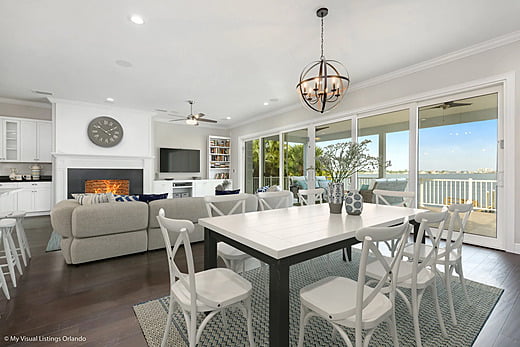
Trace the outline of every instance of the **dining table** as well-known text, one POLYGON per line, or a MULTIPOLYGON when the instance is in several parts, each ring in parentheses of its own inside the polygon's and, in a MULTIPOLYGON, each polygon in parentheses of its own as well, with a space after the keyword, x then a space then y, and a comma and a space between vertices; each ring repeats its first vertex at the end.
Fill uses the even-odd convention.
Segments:
POLYGON ((320 204, 238 214, 199 219, 199 225, 204 226, 204 269, 217 268, 217 242, 224 242, 269 265, 269 347, 282 347, 289 346, 289 276, 290 266, 352 245, 359 242, 355 237, 356 231, 364 227, 397 225, 405 219, 412 221, 416 214, 425 211, 420 209, 365 203, 361 215, 349 215, 344 211, 340 214, 330 214, 328 204, 320 204))

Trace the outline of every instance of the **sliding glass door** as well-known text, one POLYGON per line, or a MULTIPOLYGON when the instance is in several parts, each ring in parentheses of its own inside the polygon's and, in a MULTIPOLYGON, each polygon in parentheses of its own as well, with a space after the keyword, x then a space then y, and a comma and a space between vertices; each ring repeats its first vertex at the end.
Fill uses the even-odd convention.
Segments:
POLYGON ((283 188, 288 190, 293 182, 291 182, 298 179, 301 180, 305 180, 307 164, 307 150, 309 137, 308 136, 308 128, 282 133, 283 145, 283 171, 284 177, 283 188))
POLYGON ((499 105, 498 92, 461 99, 451 99, 419 108, 418 177, 419 207, 438 211, 442 206, 470 201, 474 207, 466 229, 469 238, 477 239, 476 243, 486 246, 492 246, 492 239, 497 239, 497 169, 499 165, 498 149, 499 117, 499 105))
POLYGON ((259 142, 258 138, 253 140, 249 140, 244 143, 245 152, 244 165, 245 163, 244 172, 244 192, 252 194, 256 192, 259 187, 259 142))

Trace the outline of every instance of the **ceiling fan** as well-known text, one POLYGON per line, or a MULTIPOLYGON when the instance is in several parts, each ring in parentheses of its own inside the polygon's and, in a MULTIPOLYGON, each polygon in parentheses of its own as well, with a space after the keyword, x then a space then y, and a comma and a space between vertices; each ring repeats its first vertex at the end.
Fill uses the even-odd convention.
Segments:
MULTIPOLYGON (((202 118, 206 116, 204 113, 199 113, 193 114, 193 107, 194 101, 192 100, 187 100, 187 101, 190 105, 190 114, 185 117, 181 117, 181 119, 171 120, 168 122, 184 121, 187 123, 186 124, 198 126, 200 122, 217 123, 217 121, 212 119, 202 118)), ((179 117, 181 116, 177 116, 175 117, 179 117)))
POLYGON ((472 105, 472 103, 466 103, 453 101, 449 101, 437 105, 426 108, 427 109, 432 109, 439 108, 444 110, 450 108, 456 107, 467 106, 472 105))

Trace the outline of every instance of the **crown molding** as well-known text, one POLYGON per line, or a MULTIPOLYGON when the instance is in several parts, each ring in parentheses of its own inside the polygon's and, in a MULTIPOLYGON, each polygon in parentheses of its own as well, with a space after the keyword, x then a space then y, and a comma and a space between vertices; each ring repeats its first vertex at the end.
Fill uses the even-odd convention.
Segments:
MULTIPOLYGON (((374 86, 405 76, 458 60, 487 51, 493 49, 501 47, 515 42, 520 41, 520 31, 516 31, 511 33, 494 38, 444 55, 384 74, 367 80, 352 84, 349 89, 350 92, 374 86)), ((300 103, 296 103, 277 110, 252 116, 253 119, 248 119, 234 124, 230 129, 234 129, 240 126, 255 122, 259 120, 286 113, 294 110, 300 107, 300 103)), ((339 115, 335 113, 331 118, 335 118, 339 115)), ((353 112, 342 112, 351 114, 353 112)))
POLYGON ((81 101, 65 99, 53 97, 46 97, 52 105, 60 103, 88 107, 94 107, 99 108, 110 109, 116 111, 127 111, 138 112, 146 114, 150 117, 154 116, 156 112, 148 110, 119 106, 112 104, 104 104, 81 101))
POLYGON ((26 106, 39 107, 37 108, 51 109, 51 105, 47 103, 23 100, 6 98, 0 97, 0 103, 10 104, 26 106))
POLYGON ((428 60, 385 74, 357 83, 353 83, 350 89, 352 91, 363 89, 368 87, 375 86, 394 79, 432 68, 441 65, 445 64, 500 47, 516 42, 520 40, 520 31, 516 31, 511 33, 494 38, 447 54, 428 60))

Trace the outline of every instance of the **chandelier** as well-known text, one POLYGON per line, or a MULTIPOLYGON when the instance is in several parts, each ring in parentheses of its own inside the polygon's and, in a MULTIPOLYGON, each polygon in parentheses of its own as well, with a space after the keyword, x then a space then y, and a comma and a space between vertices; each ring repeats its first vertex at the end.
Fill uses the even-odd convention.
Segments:
POLYGON ((315 61, 306 66, 302 72, 297 87, 302 102, 308 107, 317 112, 323 113, 328 111, 338 105, 343 98, 350 84, 350 79, 348 73, 345 68, 340 62, 333 60, 327 60, 324 55, 323 42, 323 19, 328 13, 328 8, 319 8, 316 13, 321 20, 321 56, 319 61, 315 61), (343 70, 343 75, 339 72, 343 70))

